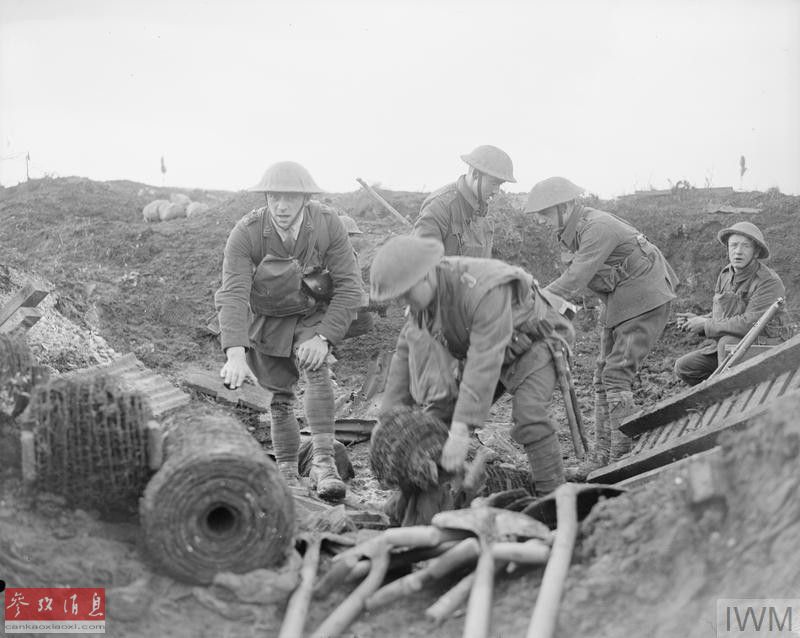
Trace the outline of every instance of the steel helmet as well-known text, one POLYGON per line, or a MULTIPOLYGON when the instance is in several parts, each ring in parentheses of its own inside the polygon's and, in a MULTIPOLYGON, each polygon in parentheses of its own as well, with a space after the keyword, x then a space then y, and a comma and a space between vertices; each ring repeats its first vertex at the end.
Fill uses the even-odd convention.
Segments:
POLYGON ((271 165, 265 172, 260 182, 247 190, 258 192, 276 192, 313 194, 323 192, 314 181, 307 169, 298 163, 290 161, 282 161, 271 165))
POLYGON ((375 302, 382 302, 399 297, 407 292, 427 274, 444 256, 444 247, 439 241, 428 238, 421 238, 408 235, 394 236, 378 249, 372 262, 370 270, 370 298, 375 302))
POLYGON ((460 156, 463 161, 473 168, 480 172, 504 181, 515 183, 516 181, 513 175, 513 166, 512 161, 508 154, 496 147, 491 145, 483 145, 477 147, 468 154, 460 156))
POLYGON ((756 225, 750 222, 744 221, 736 223, 730 227, 719 231, 717 237, 719 242, 727 248, 727 245, 730 235, 737 234, 747 237, 755 243, 760 252, 755 257, 765 259, 769 257, 769 250, 761 231, 756 225))
POLYGON ((556 205, 570 201, 580 196, 585 190, 565 178, 561 177, 550 177, 534 185, 529 194, 524 212, 529 213, 533 213, 541 211, 556 205))
POLYGON ((345 229, 349 235, 359 234, 363 234, 363 230, 362 232, 353 218, 349 216, 344 214, 340 214, 339 217, 343 224, 345 229))

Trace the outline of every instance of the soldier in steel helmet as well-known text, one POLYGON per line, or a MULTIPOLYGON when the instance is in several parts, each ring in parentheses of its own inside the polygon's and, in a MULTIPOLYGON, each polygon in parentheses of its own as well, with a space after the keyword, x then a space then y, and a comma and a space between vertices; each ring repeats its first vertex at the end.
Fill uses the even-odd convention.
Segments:
POLYGON ((464 466, 471 430, 484 424, 493 401, 505 391, 512 394, 513 423, 511 436, 526 449, 537 494, 548 494, 564 481, 561 449, 548 410, 557 381, 549 340, 570 346, 575 336, 571 321, 559 313, 565 301, 539 288, 530 273, 499 260, 446 256, 439 240, 404 235, 392 238, 377 251, 370 272, 370 298, 376 302, 398 299, 409 306, 409 316, 398 338, 396 352, 391 365, 382 404, 382 412, 401 405, 417 405, 451 424, 441 459, 442 469, 453 472, 464 466))
POLYGON ((294 413, 295 387, 301 370, 307 379, 303 400, 306 423, 311 432, 313 461, 310 475, 321 498, 342 499, 346 490, 334 462, 334 398, 327 361, 330 347, 342 340, 362 299, 361 276, 345 229, 336 211, 310 198, 321 190, 301 164, 285 161, 270 165, 260 182, 249 190, 265 193, 266 205, 245 215, 231 231, 224 252, 222 284, 215 296, 221 331, 221 341, 227 360, 220 373, 228 387, 237 388, 249 377, 271 392, 271 431, 273 447, 280 471, 290 484, 298 484, 299 427, 294 413))
POLYGON ((592 459, 579 467, 569 478, 581 480, 593 469, 618 458, 630 450, 630 440, 618 429, 624 419, 636 411, 632 391, 633 380, 644 359, 665 328, 677 278, 659 249, 632 225, 612 214, 583 205, 579 199, 584 190, 562 177, 551 177, 535 185, 529 195, 525 210, 556 233, 567 266, 560 276, 547 286, 547 290, 568 299, 587 288, 597 294, 603 302, 600 319, 602 331, 594 378, 595 400, 595 444, 592 459))
MULTIPOLYGON (((756 225, 745 221, 719 231, 716 239, 727 248, 729 264, 722 269, 716 281, 711 313, 701 316, 691 313, 678 313, 678 321, 683 330, 707 337, 707 342, 699 349, 685 354, 676 361, 674 370, 677 376, 689 385, 694 385, 708 378, 726 357, 726 347, 737 343, 773 303, 785 295, 785 288, 778 274, 761 261, 769 258, 769 249, 760 230, 756 225)), ((782 327, 787 321, 786 313, 782 308, 766 327, 756 343, 763 345, 773 345, 782 341, 783 333, 782 327)))
POLYGON ((492 254, 494 229, 491 221, 487 219, 488 201, 497 194, 503 182, 515 182, 512 161, 506 153, 495 146, 483 145, 460 157, 469 167, 468 171, 459 177, 456 182, 445 186, 430 194, 423 203, 412 232, 415 236, 435 238, 444 245, 445 255, 491 258, 492 254))

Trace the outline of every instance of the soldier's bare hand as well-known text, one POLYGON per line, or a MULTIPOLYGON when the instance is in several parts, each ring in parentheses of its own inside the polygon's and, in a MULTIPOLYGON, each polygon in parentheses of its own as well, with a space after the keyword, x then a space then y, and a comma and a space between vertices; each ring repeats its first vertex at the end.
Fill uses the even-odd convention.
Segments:
POLYGON ((221 369, 220 374, 226 387, 230 389, 237 389, 249 380, 256 384, 256 378, 249 366, 247 362, 244 348, 240 346, 228 348, 226 352, 227 360, 221 369))
POLYGON ((703 317, 695 316, 687 318, 683 329, 688 332, 699 334, 704 334, 707 321, 707 318, 703 317))
POLYGON ((315 336, 299 345, 296 353, 298 365, 301 369, 316 370, 323 365, 328 354, 329 348, 328 342, 315 335, 315 336))
POLYGON ((441 460, 441 464, 444 469, 452 472, 457 471, 463 468, 466 459, 470 441, 470 435, 468 426, 466 423, 458 421, 452 421, 447 439, 442 450, 441 460))

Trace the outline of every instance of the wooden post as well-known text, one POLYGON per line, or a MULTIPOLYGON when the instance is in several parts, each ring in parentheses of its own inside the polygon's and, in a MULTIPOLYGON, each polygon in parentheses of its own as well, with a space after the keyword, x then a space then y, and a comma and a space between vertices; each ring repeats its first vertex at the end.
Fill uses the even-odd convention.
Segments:
POLYGON ((360 178, 356 178, 356 181, 377 201, 389 212, 406 226, 412 226, 411 222, 398 211, 387 201, 370 186, 365 181, 360 178))

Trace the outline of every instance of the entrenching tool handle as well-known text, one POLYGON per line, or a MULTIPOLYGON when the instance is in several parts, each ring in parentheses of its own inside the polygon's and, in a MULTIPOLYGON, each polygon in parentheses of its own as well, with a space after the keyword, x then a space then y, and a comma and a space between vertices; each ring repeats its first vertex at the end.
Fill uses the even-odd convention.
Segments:
POLYGON ((317 536, 307 545, 300 574, 300 582, 290 598, 286 609, 278 638, 301 638, 311 598, 319 562, 321 542, 321 537, 317 536))
POLYGON ((495 567, 494 557, 488 543, 484 542, 475 572, 475 578, 470 592, 464 627, 463 638, 486 638, 489 634, 490 629, 495 567))
POLYGON ((366 599, 379 588, 383 581, 387 572, 389 564, 389 545, 383 545, 371 555, 371 568, 369 573, 362 583, 328 616, 312 635, 311 638, 329 638, 342 634, 358 616, 363 610, 366 599))
POLYGON ((527 638, 551 638, 555 628, 564 584, 569 567, 577 534, 578 522, 576 485, 567 483, 558 487, 555 493, 557 513, 557 528, 551 553, 546 566, 538 596, 527 632, 527 638))
POLYGON ((578 459, 583 459, 587 449, 585 436, 582 432, 582 424, 579 420, 579 408, 574 390, 570 382, 572 377, 567 373, 568 366, 564 352, 560 345, 546 341, 552 356, 564 404, 574 450, 578 459))
POLYGON ((427 566, 392 582, 379 590, 366 601, 365 607, 369 610, 382 606, 401 597, 421 590, 426 584, 442 577, 476 560, 480 554, 479 544, 475 538, 467 538, 462 541, 439 557, 429 562, 427 566))
POLYGON ((496 561, 523 564, 545 564, 549 558, 550 552, 550 547, 544 542, 538 539, 532 539, 523 543, 517 542, 497 542, 492 545, 492 553, 496 561))

